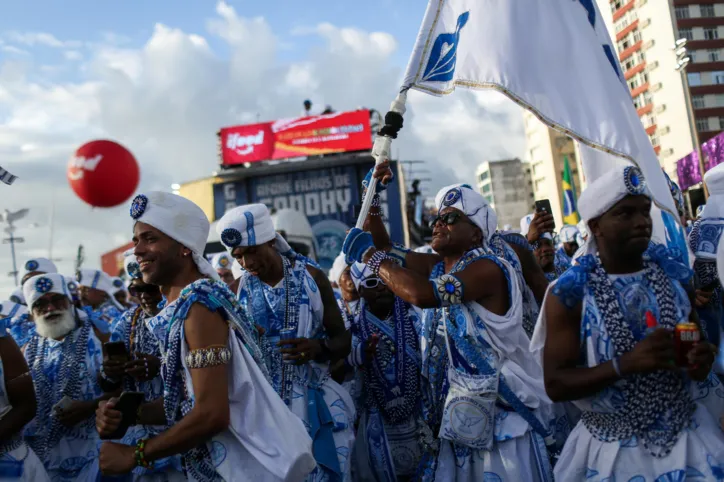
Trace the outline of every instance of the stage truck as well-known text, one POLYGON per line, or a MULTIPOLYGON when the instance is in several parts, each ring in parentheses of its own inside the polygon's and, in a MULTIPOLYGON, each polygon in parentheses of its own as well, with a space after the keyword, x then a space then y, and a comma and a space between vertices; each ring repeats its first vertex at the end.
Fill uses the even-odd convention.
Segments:
MULTIPOLYGON (((354 226, 361 199, 361 182, 374 163, 370 153, 373 137, 370 127, 370 110, 358 110, 331 114, 225 128, 219 131, 220 169, 209 187, 212 197, 213 207, 209 217, 215 223, 230 208, 251 203, 264 203, 272 210, 277 231, 283 234, 296 250, 316 260, 327 271, 340 251, 347 231, 354 226)), ((392 161, 395 179, 381 197, 384 217, 393 241, 409 245, 406 205, 405 182, 397 162, 392 161)), ((223 250, 214 224, 207 248, 207 255, 223 250)), ((186 195, 196 189, 186 189, 182 186, 179 193, 186 195)))

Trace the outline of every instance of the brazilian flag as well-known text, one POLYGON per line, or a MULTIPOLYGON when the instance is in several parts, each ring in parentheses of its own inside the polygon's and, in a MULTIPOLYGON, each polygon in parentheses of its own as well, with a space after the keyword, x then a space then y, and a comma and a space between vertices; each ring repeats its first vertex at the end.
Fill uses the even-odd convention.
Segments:
POLYGON ((564 200, 563 205, 563 220, 564 224, 572 225, 576 225, 580 220, 579 214, 577 210, 575 188, 572 179, 568 156, 564 156, 564 168, 562 178, 562 187, 564 200))

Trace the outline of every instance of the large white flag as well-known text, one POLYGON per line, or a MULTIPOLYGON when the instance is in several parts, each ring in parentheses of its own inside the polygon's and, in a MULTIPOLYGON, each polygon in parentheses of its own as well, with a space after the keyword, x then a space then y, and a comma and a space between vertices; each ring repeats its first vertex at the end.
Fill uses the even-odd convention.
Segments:
MULTIPOLYGON (((657 204, 672 213, 677 213, 667 182, 652 146, 634 107, 617 59, 616 52, 594 0, 430 0, 403 83, 402 90, 414 89, 434 95, 450 94, 457 86, 476 89, 496 89, 530 111, 548 125, 571 136, 584 144, 627 159, 641 167, 657 204)), ((587 174, 589 182, 595 177, 587 174)))

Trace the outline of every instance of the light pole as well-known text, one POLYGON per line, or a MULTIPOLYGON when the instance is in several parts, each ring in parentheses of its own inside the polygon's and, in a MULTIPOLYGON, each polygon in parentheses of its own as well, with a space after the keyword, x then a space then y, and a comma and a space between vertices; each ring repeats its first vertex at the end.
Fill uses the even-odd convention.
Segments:
POLYGON ((675 43, 673 50, 675 51, 677 58, 676 70, 680 72, 684 88, 684 92, 687 109, 687 116, 689 121, 691 133, 698 159, 701 182, 705 199, 708 199, 708 189, 704 182, 705 166, 695 118, 693 103, 691 97, 690 88, 686 69, 691 61, 686 48, 687 42, 687 38, 680 38, 675 43))
POLYGON ((21 209, 12 213, 7 209, 2 213, 0 213, 0 221, 3 221, 8 225, 4 230, 10 237, 3 239, 3 244, 10 244, 13 269, 14 270, 7 274, 14 277, 15 285, 18 286, 18 274, 15 249, 15 243, 24 243, 24 238, 14 236, 16 229, 14 222, 23 218, 28 214, 28 209, 21 209))

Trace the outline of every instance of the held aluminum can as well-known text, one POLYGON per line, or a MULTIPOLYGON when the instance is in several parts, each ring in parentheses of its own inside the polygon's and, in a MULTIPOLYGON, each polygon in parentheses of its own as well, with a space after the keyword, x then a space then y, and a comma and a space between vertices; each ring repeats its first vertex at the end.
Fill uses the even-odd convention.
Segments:
POLYGON ((687 356, 690 350, 693 349, 694 345, 700 341, 701 334, 698 326, 694 323, 686 322, 688 323, 680 323, 675 326, 674 341, 677 361, 676 361, 678 366, 684 367, 688 366, 688 360, 687 356))

